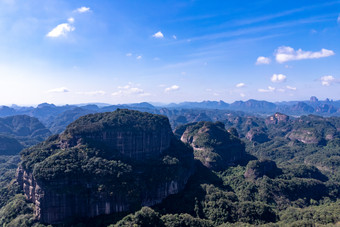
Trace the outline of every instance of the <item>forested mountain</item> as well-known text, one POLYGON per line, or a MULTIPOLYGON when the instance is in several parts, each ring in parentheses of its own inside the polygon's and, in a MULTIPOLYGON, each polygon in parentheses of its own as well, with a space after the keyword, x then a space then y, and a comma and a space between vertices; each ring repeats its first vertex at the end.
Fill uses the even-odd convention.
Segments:
MULTIPOLYGON (((25 149, 21 154, 21 161, 17 181, 14 176, 19 156, 0 156, 1 183, 0 196, 0 225, 17 226, 43 226, 48 223, 62 223, 68 226, 156 226, 232 226, 255 225, 280 226, 307 226, 333 224, 340 222, 340 118, 311 115, 294 117, 278 112, 271 115, 253 115, 222 109, 196 109, 152 108, 146 104, 137 107, 152 113, 160 113, 169 117, 119 109, 114 112, 98 113, 102 109, 95 106, 77 107, 68 110, 59 115, 54 127, 62 133, 53 136, 38 145, 25 149), (62 130, 70 118, 75 120, 62 130), (88 113, 92 114, 77 118, 88 113)), ((22 130, 9 119, 5 125, 17 133, 22 130)), ((105 110, 118 109, 109 105, 105 110)))
MULTIPOLYGON (((17 115, 1 118, 0 119, 0 135, 3 141, 7 140, 6 144, 12 144, 13 146, 18 148, 19 145, 15 145, 16 143, 20 143, 22 147, 27 147, 35 144, 42 141, 52 134, 37 118, 31 117, 24 115, 17 115)), ((4 146, 5 142, 0 145, 0 146, 4 146)))

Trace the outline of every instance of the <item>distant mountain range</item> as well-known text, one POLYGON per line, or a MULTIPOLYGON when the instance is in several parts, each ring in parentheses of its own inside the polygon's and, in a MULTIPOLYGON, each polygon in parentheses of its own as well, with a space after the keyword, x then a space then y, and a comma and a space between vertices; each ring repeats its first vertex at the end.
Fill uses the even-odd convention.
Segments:
POLYGON ((158 114, 162 114, 168 117, 173 128, 181 124, 202 121, 215 121, 223 119, 227 115, 250 115, 268 116, 277 112, 293 116, 297 116, 313 114, 323 116, 340 116, 340 100, 336 101, 327 99, 322 101, 313 96, 310 100, 304 101, 277 102, 275 103, 251 99, 247 101, 237 101, 230 104, 223 101, 184 102, 176 104, 174 103, 160 106, 156 106, 146 102, 139 103, 112 105, 98 105, 94 104, 70 105, 57 106, 53 104, 44 103, 40 104, 36 107, 22 107, 14 105, 10 107, 6 106, 0 106, 0 117, 5 117, 19 115, 26 115, 37 118, 42 123, 53 133, 59 133, 63 131, 67 125, 81 116, 88 114, 102 112, 110 112, 119 109, 129 109, 158 114))
POLYGON ((281 112, 286 114, 295 115, 303 115, 308 114, 315 113, 319 115, 340 115, 340 100, 336 101, 331 100, 327 99, 323 101, 319 100, 314 96, 309 99, 311 100, 303 101, 276 102, 275 103, 264 101, 251 99, 247 101, 236 101, 230 104, 227 103, 221 100, 219 101, 188 102, 184 102, 177 104, 169 104, 162 107, 169 108, 191 108, 214 109, 225 109, 237 111, 242 111, 250 113, 265 114, 271 114, 275 112, 281 112))

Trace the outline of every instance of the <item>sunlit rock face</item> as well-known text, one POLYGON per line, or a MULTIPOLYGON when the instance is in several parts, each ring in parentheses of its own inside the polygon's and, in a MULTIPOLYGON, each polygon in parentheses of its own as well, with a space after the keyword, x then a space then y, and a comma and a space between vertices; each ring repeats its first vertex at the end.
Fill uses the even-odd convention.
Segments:
POLYGON ((192 150, 175 138, 171 130, 168 119, 164 116, 128 110, 118 110, 114 112, 88 115, 80 118, 68 126, 64 133, 50 138, 44 142, 23 152, 22 157, 22 164, 18 167, 17 178, 27 198, 35 204, 35 216, 41 223, 56 224, 64 223, 77 218, 89 218, 102 215, 134 210, 146 205, 151 206, 161 202, 165 198, 182 190, 185 186, 188 179, 194 171, 194 160, 192 150))

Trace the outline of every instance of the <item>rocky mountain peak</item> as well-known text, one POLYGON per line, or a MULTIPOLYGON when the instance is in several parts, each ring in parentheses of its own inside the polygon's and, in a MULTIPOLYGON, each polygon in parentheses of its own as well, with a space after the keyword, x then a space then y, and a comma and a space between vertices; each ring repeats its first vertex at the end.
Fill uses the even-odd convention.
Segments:
POLYGON ((266 125, 275 124, 283 123, 287 123, 289 119, 289 116, 284 114, 278 113, 278 112, 273 115, 267 118, 266 119, 265 121, 266 125))

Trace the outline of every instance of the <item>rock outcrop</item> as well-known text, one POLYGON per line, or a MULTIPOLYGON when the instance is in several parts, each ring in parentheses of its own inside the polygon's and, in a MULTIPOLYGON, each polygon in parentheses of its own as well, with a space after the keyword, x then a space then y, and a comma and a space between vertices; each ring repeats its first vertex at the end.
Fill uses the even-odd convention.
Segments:
POLYGON ((263 130, 265 129, 259 128, 251 128, 246 135, 246 138, 251 141, 254 142, 263 143, 269 141, 269 139, 267 133, 263 130))
POLYGON ((114 112, 88 115, 80 118, 68 126, 63 134, 51 137, 43 143, 22 152, 22 162, 18 169, 17 176, 19 183, 22 187, 27 198, 35 204, 35 216, 42 223, 56 224, 63 223, 67 220, 94 217, 100 215, 134 210, 144 206, 149 206, 159 203, 165 198, 182 190, 194 170, 193 151, 173 136, 167 117, 128 110, 118 110, 114 112))
POLYGON ((289 116, 288 116, 284 114, 279 113, 275 113, 275 114, 265 119, 266 126, 267 125, 271 125, 286 124, 289 120, 289 116))
POLYGON ((195 158, 201 161, 203 165, 211 169, 216 170, 222 170, 227 168, 228 166, 233 165, 243 159, 245 155, 244 145, 239 139, 228 132, 225 128, 223 123, 219 122, 214 123, 210 122, 199 122, 197 123, 192 123, 185 126, 182 126, 180 130, 177 131, 183 131, 181 138, 182 142, 189 144, 194 150, 194 154, 195 158))

